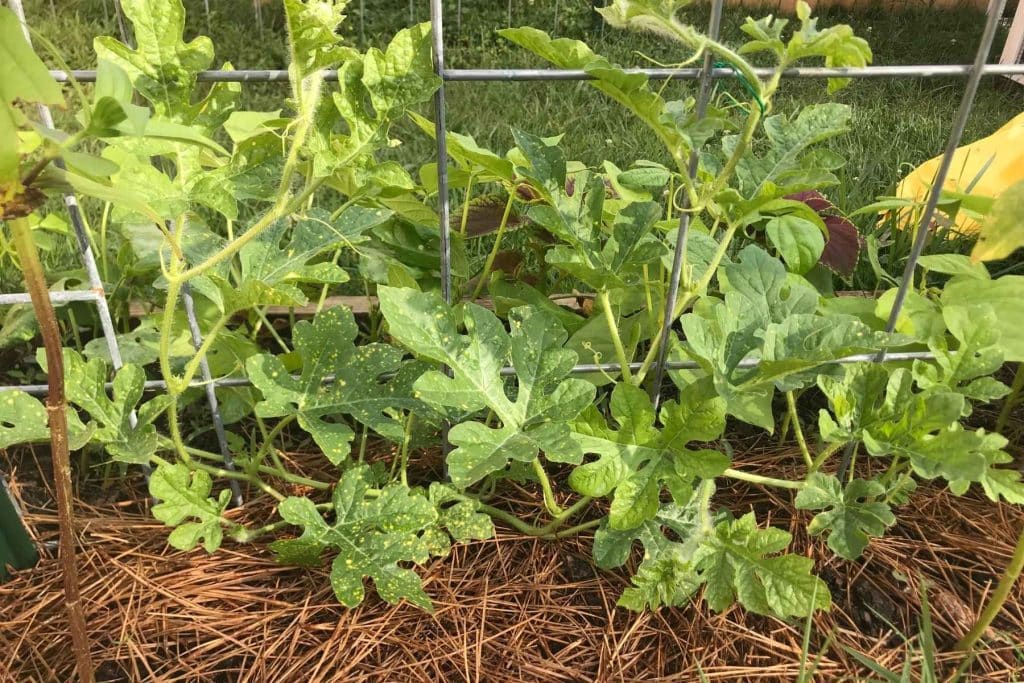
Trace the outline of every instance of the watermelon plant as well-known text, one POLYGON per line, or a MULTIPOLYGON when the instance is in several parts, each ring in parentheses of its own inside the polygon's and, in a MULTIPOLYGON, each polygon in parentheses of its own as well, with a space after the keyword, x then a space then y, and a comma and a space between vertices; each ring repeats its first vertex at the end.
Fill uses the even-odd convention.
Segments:
MULTIPOLYGON (((169 543, 183 551, 272 538, 270 549, 288 565, 331 563, 331 584, 342 605, 362 602, 369 577, 382 600, 432 607, 414 567, 449 554, 452 544, 489 538, 497 522, 524 534, 552 540, 592 530, 594 563, 601 568, 636 567, 619 604, 636 610, 686 604, 698 595, 716 612, 737 602, 750 611, 788 619, 830 607, 830 595, 809 557, 788 551, 792 536, 715 495, 727 479, 785 490, 834 554, 853 562, 891 526, 919 480, 940 480, 959 496, 974 485, 992 499, 1024 503, 1024 487, 999 434, 974 426, 973 409, 1010 391, 992 376, 1006 360, 1023 360, 1011 330, 1023 299, 1019 276, 994 277, 965 257, 922 258, 923 273, 892 333, 884 331, 895 291, 873 298, 833 297, 834 276, 851 273, 860 245, 852 225, 826 195, 844 161, 826 145, 850 126, 850 107, 830 101, 789 113, 774 109, 784 69, 808 59, 834 66, 864 66, 871 50, 847 25, 820 28, 803 2, 793 23, 773 16, 744 23, 745 44, 729 47, 677 18, 685 0, 617 0, 600 12, 613 27, 651 31, 675 43, 685 64, 709 54, 735 73, 702 114, 694 97, 666 100, 663 87, 609 62, 580 41, 553 38, 533 27, 502 30, 502 36, 558 67, 586 70, 591 86, 633 113, 665 146, 664 158, 590 167, 567 157, 553 131, 513 131, 514 147, 500 154, 457 132, 447 133, 451 179, 467 189, 450 226, 455 302, 442 299, 436 162, 411 171, 387 159, 395 122, 407 117, 432 136, 434 125, 418 111, 440 85, 431 62, 428 24, 402 29, 384 49, 354 50, 338 37, 345 0, 284 0, 290 55, 287 109, 240 111, 237 84, 200 85, 196 76, 215 62, 209 39, 184 40, 181 0, 121 0, 138 46, 97 38, 98 78, 92 94, 77 91, 79 132, 69 136, 33 125, 22 107, 29 93, 5 92, 7 169, 3 213, 45 211, 45 195, 67 185, 104 203, 104 243, 122 276, 161 302, 118 340, 132 360, 113 375, 98 346, 63 350, 71 443, 119 464, 154 466, 149 482, 154 516, 171 528, 169 543), (781 479, 734 464, 726 427, 738 421, 772 433, 781 419, 800 443, 802 477, 781 479), (219 387, 234 465, 198 446, 187 420, 204 358, 216 377, 245 377, 252 386, 219 387), (329 482, 309 477, 282 458, 277 445, 285 435, 306 434, 337 474, 329 482), (236 521, 226 479, 276 499, 278 517, 254 527, 236 521), (528 521, 499 506, 494 495, 510 479, 537 487, 542 503, 528 521), (688 216, 679 297, 665 314, 680 214, 688 216), (282 333, 267 322, 267 308, 310 305, 317 314, 282 333), (850 355, 929 349, 935 360, 884 364, 851 363, 850 355), (323 304, 342 286, 377 304, 367 316, 323 304), (410 458, 445 443, 444 469, 431 477, 410 470, 410 458), (203 341, 195 350, 180 303, 186 291, 193 297, 203 341), (670 361, 669 388, 651 385, 664 338, 670 361), (821 404, 816 430, 800 423, 799 402, 821 404), (838 455, 852 444, 858 466, 837 476, 838 455), (392 444, 384 460, 367 461, 370 438, 392 444), (167 392, 147 393, 145 381, 159 376, 167 392), (98 152, 82 157, 74 146, 87 139, 98 152), (763 79, 750 60, 773 67, 763 79)), ((0 395, 0 446, 42 440, 50 433, 38 400, 11 390, 0 395)))

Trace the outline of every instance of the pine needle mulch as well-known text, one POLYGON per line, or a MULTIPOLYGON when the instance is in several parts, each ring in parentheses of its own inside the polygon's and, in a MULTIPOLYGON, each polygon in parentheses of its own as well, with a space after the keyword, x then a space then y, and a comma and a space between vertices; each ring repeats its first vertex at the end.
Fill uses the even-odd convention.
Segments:
MULTIPOLYGON (((166 528, 145 515, 138 497, 116 502, 78 505, 79 557, 83 596, 99 681, 445 681, 795 681, 800 672, 804 625, 748 614, 737 607, 716 615, 699 601, 683 608, 636 615, 614 606, 627 581, 626 574, 596 570, 589 561, 589 537, 555 541, 534 540, 500 529, 497 539, 463 546, 420 571, 437 610, 432 616, 408 606, 388 606, 369 591, 365 605, 350 611, 336 604, 325 569, 309 570, 278 566, 264 545, 238 546, 228 543, 216 554, 178 552, 166 547, 166 528)), ((834 559, 819 538, 809 539, 803 531, 807 513, 793 513, 789 494, 737 483, 719 491, 715 501, 739 514, 753 509, 762 524, 770 523, 793 532, 792 551, 812 556, 833 594, 833 610, 816 616, 810 638, 810 659, 819 658, 813 680, 865 680, 865 672, 843 647, 855 649, 898 671, 908 656, 919 662, 916 637, 921 581, 926 582, 942 664, 950 672, 962 659, 948 650, 980 610, 1009 558, 1024 515, 1020 509, 922 487, 900 512, 900 523, 854 564, 834 559)), ((42 562, 0 586, 0 681, 72 681, 73 659, 65 625, 60 571, 52 552, 44 549, 42 562)), ((1024 586, 1019 584, 970 669, 972 682, 1024 680, 1024 586)), ((13 480, 32 530, 45 549, 56 537, 56 516, 48 497, 31 494, 24 460, 13 480)), ((791 450, 751 444, 736 466, 780 477, 799 464, 791 450)), ((531 488, 513 487, 501 503, 526 513, 540 505, 531 488)), ((268 520, 272 501, 258 497, 237 513, 255 520, 268 520)))

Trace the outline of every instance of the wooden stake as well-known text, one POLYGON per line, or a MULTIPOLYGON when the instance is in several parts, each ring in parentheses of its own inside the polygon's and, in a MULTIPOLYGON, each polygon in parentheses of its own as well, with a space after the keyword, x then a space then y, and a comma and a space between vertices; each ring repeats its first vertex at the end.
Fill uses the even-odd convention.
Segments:
POLYGON ((94 674, 84 613, 81 602, 76 559, 76 546, 67 419, 67 405, 64 390, 64 374, 61 337, 38 254, 27 219, 20 216, 9 221, 26 284, 43 338, 48 367, 48 386, 47 407, 59 524, 59 560, 62 568, 66 607, 79 680, 83 683, 93 683, 94 674))

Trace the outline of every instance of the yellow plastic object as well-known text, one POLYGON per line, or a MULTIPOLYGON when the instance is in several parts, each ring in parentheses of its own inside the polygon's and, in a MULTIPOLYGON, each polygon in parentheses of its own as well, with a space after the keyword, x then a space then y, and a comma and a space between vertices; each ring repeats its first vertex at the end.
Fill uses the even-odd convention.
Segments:
MULTIPOLYGON (((943 189, 966 193, 969 189, 971 194, 992 197, 1000 196, 1005 189, 1024 178, 1024 111, 989 136, 957 149, 943 189)), ((941 156, 929 160, 915 169, 897 186, 896 193, 898 197, 923 202, 926 198, 941 160, 941 156)), ((980 224, 972 217, 960 212, 955 223, 956 231, 967 234, 976 234, 980 224)), ((909 210, 904 210, 901 214, 900 226, 906 226, 909 210)))

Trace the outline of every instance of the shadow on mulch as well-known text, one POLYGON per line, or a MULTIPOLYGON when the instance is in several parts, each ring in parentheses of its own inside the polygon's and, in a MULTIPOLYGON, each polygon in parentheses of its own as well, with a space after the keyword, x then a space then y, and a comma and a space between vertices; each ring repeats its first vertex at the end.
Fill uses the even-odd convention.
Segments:
MULTIPOLYGON (((628 575, 594 569, 589 559, 589 536, 552 542, 529 539, 500 528, 497 539, 456 547, 449 558, 434 561, 420 571, 437 610, 432 616, 409 606, 388 606, 369 591, 366 604, 349 611, 335 602, 325 569, 310 570, 278 566, 264 546, 227 546, 214 555, 168 549, 165 528, 145 515, 145 501, 126 491, 120 501, 78 503, 79 567, 93 654, 100 681, 497 681, 747 681, 795 681, 799 673, 804 623, 754 616, 736 608, 715 615, 699 600, 683 608, 636 614, 614 607, 628 575)), ((761 522, 789 530, 795 536, 790 551, 811 556, 833 593, 833 611, 815 615, 810 658, 821 652, 815 680, 865 680, 865 673, 838 644, 857 649, 894 670, 909 656, 901 633, 913 635, 919 609, 919 581, 927 581, 940 650, 947 650, 972 622, 1010 556, 1024 512, 970 495, 959 498, 935 487, 922 487, 899 512, 900 522, 884 539, 874 541, 860 561, 852 563, 834 559, 820 538, 809 539, 804 531, 809 516, 792 510, 790 494, 737 483, 720 489, 715 502, 740 513, 753 509, 761 522)), ((72 680, 74 663, 64 619, 61 572, 48 544, 56 539, 56 515, 48 495, 41 495, 33 462, 23 459, 12 481, 45 559, 0 587, 0 679, 20 682, 72 680)), ((971 680, 1005 682, 1024 678, 1024 591, 1019 583, 988 639, 988 647, 971 666, 971 680)), ((801 465, 791 449, 754 444, 735 458, 737 467, 783 477, 801 465)), ((510 486, 499 505, 523 511, 539 510, 539 495, 529 487, 510 486)), ((273 502, 264 495, 234 513, 254 521, 270 518, 273 502)), ((939 659, 950 670, 960 662, 956 654, 944 654, 939 659)), ((310 459, 295 455, 295 463, 309 468, 310 459)))

